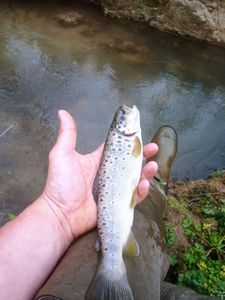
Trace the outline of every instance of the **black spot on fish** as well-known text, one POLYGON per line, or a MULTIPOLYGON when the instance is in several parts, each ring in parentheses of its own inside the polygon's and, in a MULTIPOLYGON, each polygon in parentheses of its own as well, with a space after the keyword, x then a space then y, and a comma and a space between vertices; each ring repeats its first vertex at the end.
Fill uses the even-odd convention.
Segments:
POLYGON ((105 251, 108 251, 108 248, 104 248, 105 251))
POLYGON ((119 147, 118 151, 122 151, 121 147, 120 149, 119 147))
POLYGON ((131 144, 128 144, 128 147, 131 148, 131 144))

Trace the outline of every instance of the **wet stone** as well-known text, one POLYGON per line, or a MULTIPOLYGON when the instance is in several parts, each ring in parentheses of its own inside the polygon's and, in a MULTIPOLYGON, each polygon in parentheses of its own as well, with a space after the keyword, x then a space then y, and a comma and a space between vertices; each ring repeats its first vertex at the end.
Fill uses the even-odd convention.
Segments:
POLYGON ((83 20, 83 16, 80 14, 76 12, 69 12, 71 13, 61 14, 57 16, 56 15, 56 19, 61 26, 66 27, 74 27, 80 24, 81 24, 82 20, 83 20))

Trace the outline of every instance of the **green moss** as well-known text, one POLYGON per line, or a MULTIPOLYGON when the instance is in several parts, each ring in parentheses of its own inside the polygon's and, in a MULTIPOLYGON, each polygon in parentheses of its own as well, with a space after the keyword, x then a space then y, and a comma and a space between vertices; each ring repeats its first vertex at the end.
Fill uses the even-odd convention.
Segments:
POLYGON ((168 198, 168 202, 167 202, 169 207, 177 210, 178 211, 182 212, 183 213, 187 212, 187 205, 183 199, 178 199, 174 197, 170 196, 168 198))

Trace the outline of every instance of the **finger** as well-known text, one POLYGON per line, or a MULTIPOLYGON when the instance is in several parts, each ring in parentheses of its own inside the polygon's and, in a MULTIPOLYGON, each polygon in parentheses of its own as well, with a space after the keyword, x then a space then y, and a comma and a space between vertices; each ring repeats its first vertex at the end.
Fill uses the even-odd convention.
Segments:
POLYGON ((147 159, 151 157, 157 153, 158 151, 158 145, 154 143, 150 143, 145 145, 143 150, 144 158, 145 159, 147 159))
POLYGON ((146 179, 144 179, 140 181, 138 187, 138 196, 137 203, 141 202, 143 200, 147 197, 149 191, 150 185, 149 181, 146 179))
POLYGON ((142 171, 141 178, 141 179, 145 179, 149 180, 153 178, 156 174, 158 170, 158 165, 155 161, 151 161, 145 165, 142 171))
POLYGON ((73 118, 67 111, 63 110, 59 110, 58 112, 58 116, 60 121, 60 126, 57 139, 56 145, 55 145, 57 149, 63 152, 69 152, 74 150, 76 143, 77 135, 77 131, 75 122, 73 118))

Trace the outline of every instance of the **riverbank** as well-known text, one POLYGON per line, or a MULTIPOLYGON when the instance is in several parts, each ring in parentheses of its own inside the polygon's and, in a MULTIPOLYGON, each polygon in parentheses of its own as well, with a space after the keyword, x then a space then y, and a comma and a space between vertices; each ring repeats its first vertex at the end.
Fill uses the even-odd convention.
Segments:
POLYGON ((208 43, 220 46, 225 47, 225 1, 197 0, 152 0, 148 1, 142 0, 117 0, 113 1, 109 0, 98 0, 90 2, 94 2, 102 8, 106 16, 109 16, 114 18, 123 19, 123 18, 148 24, 148 25, 161 31, 170 33, 187 38, 189 38, 208 42, 208 43))
POLYGON ((170 190, 170 195, 168 201, 168 212, 166 224, 167 232, 167 243, 169 248, 172 264, 169 274, 169 280, 191 288, 202 294, 213 295, 220 299, 224 299, 225 283, 225 237, 224 233, 225 223, 225 171, 216 171, 206 180, 200 180, 180 182, 174 182, 170 190))

